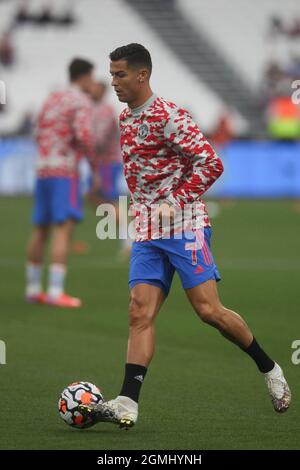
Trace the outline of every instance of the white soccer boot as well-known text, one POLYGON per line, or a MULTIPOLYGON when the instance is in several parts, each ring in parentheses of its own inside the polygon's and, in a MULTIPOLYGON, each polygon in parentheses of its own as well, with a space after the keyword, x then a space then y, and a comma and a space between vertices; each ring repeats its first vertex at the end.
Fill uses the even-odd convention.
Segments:
POLYGON ((265 378, 275 411, 280 412, 285 412, 289 407, 291 403, 291 392, 285 378, 282 370, 276 362, 274 368, 269 372, 264 374, 265 378))
POLYGON ((124 429, 128 429, 133 426, 136 422, 138 417, 138 405, 135 401, 128 397, 124 396, 118 396, 117 398, 109 401, 96 404, 84 405, 80 405, 80 409, 82 413, 91 418, 95 423, 102 422, 110 422, 116 424, 118 424, 120 428, 124 429))

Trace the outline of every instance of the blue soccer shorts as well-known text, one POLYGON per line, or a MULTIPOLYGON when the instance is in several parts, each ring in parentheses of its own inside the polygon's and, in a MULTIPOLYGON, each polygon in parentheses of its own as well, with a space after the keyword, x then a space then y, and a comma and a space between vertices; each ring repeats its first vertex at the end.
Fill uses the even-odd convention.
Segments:
POLYGON ((34 195, 34 203, 32 219, 33 223, 37 225, 59 224, 71 219, 79 222, 83 218, 82 205, 82 200, 79 181, 78 178, 66 178, 56 177, 54 178, 41 178, 37 179, 34 195))
POLYGON ((211 237, 211 228, 197 230, 197 233, 193 234, 193 238, 182 235, 182 239, 168 238, 137 242, 133 243, 130 263, 129 282, 130 290, 136 285, 142 283, 153 285, 159 287, 168 295, 175 271, 177 271, 184 289, 189 289, 194 287, 209 280, 221 281, 221 278, 213 258, 210 247, 211 237))

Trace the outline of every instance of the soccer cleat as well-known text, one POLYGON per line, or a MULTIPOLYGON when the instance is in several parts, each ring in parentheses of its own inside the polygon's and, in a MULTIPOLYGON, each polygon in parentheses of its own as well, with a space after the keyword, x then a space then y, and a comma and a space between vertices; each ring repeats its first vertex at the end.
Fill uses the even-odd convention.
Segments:
POLYGON ((81 300, 75 297, 72 297, 64 293, 56 297, 52 297, 48 295, 46 299, 45 303, 52 306, 55 306, 67 308, 77 308, 81 307, 82 303, 81 300))
POLYGON ((32 295, 26 295, 25 299, 27 303, 36 304, 43 304, 46 302, 47 296, 44 292, 40 292, 40 293, 32 295))
POLYGON ((275 411, 282 413, 283 412, 287 411, 291 403, 291 392, 284 376, 282 370, 276 362, 274 368, 269 372, 264 374, 265 378, 275 411))
POLYGON ((118 396, 116 399, 101 403, 96 404, 84 405, 80 405, 80 410, 85 416, 89 416, 93 420, 95 424, 99 422, 110 422, 119 425, 120 428, 128 430, 130 428, 136 423, 138 416, 138 404, 134 401, 128 397, 122 396, 118 396))

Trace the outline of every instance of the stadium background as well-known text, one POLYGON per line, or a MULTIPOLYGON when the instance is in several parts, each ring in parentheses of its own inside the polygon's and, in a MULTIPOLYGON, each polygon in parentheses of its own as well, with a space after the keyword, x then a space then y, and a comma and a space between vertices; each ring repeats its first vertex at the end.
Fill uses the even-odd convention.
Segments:
MULTIPOLYGON (((7 349, 6 365, 1 365, 1 449, 299 449, 299 366, 291 364, 292 342, 300 338, 299 299, 297 294, 300 270, 299 238, 300 154, 300 106, 292 102, 292 82, 300 78, 300 9, 297 0, 265 0, 249 2, 242 0, 78 0, 28 1, 2 0, 0 4, 0 78, 6 85, 6 103, 1 105, 0 120, 1 294, 0 339, 5 341, 7 349), (33 186, 36 149, 32 135, 34 118, 43 100, 52 89, 65 87, 67 64, 74 55, 82 55, 96 62, 98 77, 108 81, 108 55, 116 46, 138 41, 150 49, 154 64, 152 85, 155 92, 189 109, 216 147, 225 164, 225 174, 207 196, 214 230, 213 252, 223 278, 220 289, 223 302, 241 313, 255 332, 258 339, 283 367, 292 389, 294 405, 286 415, 278 416, 273 411, 262 379, 251 362, 204 324, 200 324, 187 303, 176 278, 170 297, 157 321, 157 352, 143 391, 140 422, 131 432, 123 433, 105 424, 84 432, 68 429, 58 416, 56 401, 61 390, 73 380, 88 380, 102 387, 107 398, 117 394, 122 376, 127 333, 128 263, 117 259, 117 241, 98 241, 95 232, 97 221, 94 208, 86 205, 86 219, 78 228, 77 237, 89 243, 88 253, 71 255, 68 286, 84 300, 84 307, 77 312, 27 305, 23 302, 25 246, 30 229, 31 193, 33 186), (21 21, 20 10, 29 13, 39 21, 21 21)), ((110 92, 109 99, 118 113, 123 107, 110 92)))

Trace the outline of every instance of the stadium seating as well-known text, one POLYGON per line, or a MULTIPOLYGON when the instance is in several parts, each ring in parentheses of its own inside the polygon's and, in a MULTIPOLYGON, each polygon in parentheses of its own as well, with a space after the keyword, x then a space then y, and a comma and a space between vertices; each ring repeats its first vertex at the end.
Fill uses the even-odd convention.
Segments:
MULTIPOLYGON (((16 29, 13 39, 16 49, 17 62, 14 68, 1 70, 1 78, 7 84, 7 112, 0 115, 2 133, 9 132, 18 126, 26 111, 36 112, 48 92, 53 89, 63 87, 66 82, 66 64, 76 53, 91 58, 98 64, 98 74, 103 77, 109 79, 107 57, 110 51, 119 45, 131 42, 140 42, 148 46, 152 53, 154 62, 153 87, 156 92, 190 109, 205 131, 211 130, 222 112, 226 107, 221 99, 209 86, 195 77, 136 12, 122 0, 77 0, 74 6, 78 21, 76 25, 65 29, 50 25, 43 28, 27 25, 22 26, 16 29)), ((284 38, 274 41, 268 37, 269 20, 274 14, 289 21, 286 11, 297 13, 297 0, 264 0, 260 2, 259 15, 256 3, 243 0, 232 0, 228 3, 221 0, 177 0, 177 4, 192 24, 204 33, 229 62, 254 90, 259 87, 265 67, 270 59, 275 58, 284 62, 288 56, 287 51, 298 51, 300 42, 284 38)), ((0 2, 0 35, 11 21, 16 11, 18 1, 0 2)), ((54 14, 61 13, 67 4, 65 0, 52 0, 51 7, 54 14)), ((42 0, 31 0, 29 4, 32 13, 39 13, 45 4, 42 0)), ((239 115, 235 112, 234 119, 237 132, 244 128, 239 115)), ((111 93, 110 98, 119 112, 122 106, 111 93)))
MULTIPOLYGON (((7 117, 1 117, 1 130, 10 130, 19 123, 20 117, 29 109, 36 112, 49 90, 64 86, 66 82, 66 64, 75 55, 81 55, 92 59, 98 64, 98 75, 109 80, 108 67, 108 53, 116 47, 131 42, 141 42, 151 50, 154 64, 153 89, 166 98, 177 102, 183 106, 189 108, 204 129, 210 129, 224 108, 224 104, 216 94, 192 75, 156 36, 154 32, 141 20, 139 15, 121 0, 77 0, 75 11, 78 22, 75 26, 65 29, 48 26, 43 29, 28 25, 24 25, 16 30, 14 40, 17 51, 17 64, 12 70, 2 70, 2 78, 7 84, 8 107, 7 117)), ((0 5, 1 24, 8 23, 15 11, 17 3, 12 1, 0 5)), ((41 6, 41 0, 32 0, 29 5, 32 11, 38 12, 41 6)), ((123 107, 111 93, 111 99, 119 111, 123 107)), ((61 5, 61 1, 53 0, 53 11, 57 11, 61 5)))
POLYGON ((178 6, 195 27, 201 30, 224 56, 253 88, 259 87, 265 67, 270 60, 274 59, 284 64, 291 53, 300 53, 300 41, 284 38, 272 39, 268 37, 269 21, 275 15, 286 21, 291 21, 294 15, 300 17, 299 0, 263 0, 258 3, 245 0, 178 0, 178 6))

